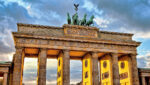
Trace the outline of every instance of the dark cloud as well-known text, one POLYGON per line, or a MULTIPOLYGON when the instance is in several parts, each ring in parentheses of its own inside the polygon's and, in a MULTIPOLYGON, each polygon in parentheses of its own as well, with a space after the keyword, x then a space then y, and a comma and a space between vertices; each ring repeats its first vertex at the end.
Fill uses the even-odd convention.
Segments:
POLYGON ((0 54, 5 54, 10 53, 14 51, 14 49, 10 47, 5 45, 4 42, 0 41, 0 54))
MULTIPOLYGON (((29 15, 27 10, 22 6, 15 2, 7 3, 9 4, 4 4, 4 2, 1 2, 0 5, 1 3, 0 10, 0 18, 3 18, 0 20, 8 18, 11 18, 15 21, 13 22, 20 22, 29 23, 34 21, 34 18, 29 15)), ((8 22, 10 25, 9 21, 8 22)))
POLYGON ((137 57, 138 67, 142 68, 146 67, 149 68, 149 64, 150 64, 149 62, 150 58, 150 54, 148 52, 146 55, 142 56, 141 55, 138 59, 137 57))
POLYGON ((119 30, 119 27, 124 27, 128 29, 128 30, 132 28, 135 30, 148 31, 150 31, 150 3, 148 1, 150 0, 112 0, 114 1, 108 0, 91 0, 91 1, 94 5, 98 7, 99 10, 103 10, 104 11, 104 15, 109 18, 113 18, 115 22, 109 25, 111 26, 108 27, 112 28, 116 28, 116 27, 117 25, 119 30), (116 26, 114 26, 115 24, 116 26), (120 23, 120 26, 119 25, 120 23))
POLYGON ((15 51, 14 46, 14 44, 11 32, 14 31, 18 30, 17 29, 17 27, 16 23, 18 22, 22 22, 27 23, 34 22, 34 18, 29 15, 27 10, 22 6, 15 2, 7 3, 7 5, 4 1, 0 1, 0 60, 10 61, 9 60, 9 58, 8 57, 13 54, 11 53, 15 51))
MULTIPOLYGON (((38 17, 38 19, 36 20, 40 21, 36 23, 40 24, 49 25, 62 26, 65 22, 66 24, 67 12, 69 12, 71 16, 72 15, 75 13, 74 9, 74 5, 72 4, 76 3, 80 3, 80 5, 84 5, 83 4, 83 1, 78 2, 80 1, 66 0, 58 0, 60 1, 52 0, 53 1, 45 0, 35 0, 27 1, 29 0, 24 0, 24 3, 28 3, 31 7, 30 6, 31 15, 36 16, 34 17, 38 17)), ((82 6, 79 6, 79 10, 80 9, 78 13, 79 13, 79 15, 83 16, 84 13, 86 13, 84 8, 83 10, 81 7, 82 6)))
POLYGON ((47 81, 51 81, 50 82, 52 81, 56 81, 57 79, 57 67, 53 68, 48 67, 47 70, 47 81))
POLYGON ((82 79, 82 62, 80 61, 75 60, 71 60, 70 63, 70 81, 72 82, 77 81, 75 82, 80 82, 82 79))
POLYGON ((141 68, 146 67, 147 63, 147 61, 145 57, 141 57, 143 58, 137 58, 138 66, 139 67, 141 68))

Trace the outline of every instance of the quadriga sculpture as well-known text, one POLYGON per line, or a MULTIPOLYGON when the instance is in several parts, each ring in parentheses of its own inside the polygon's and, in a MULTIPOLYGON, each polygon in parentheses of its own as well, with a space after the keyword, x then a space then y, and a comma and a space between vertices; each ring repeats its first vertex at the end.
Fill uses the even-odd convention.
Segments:
POLYGON ((72 21, 70 16, 69 13, 67 13, 67 20, 68 24, 77 25, 91 26, 94 22, 93 23, 94 15, 91 16, 89 21, 86 20, 87 14, 84 14, 84 16, 82 20, 79 20, 78 18, 78 14, 76 12, 72 17, 72 21))
POLYGON ((84 18, 81 20, 80 25, 86 25, 86 18, 87 14, 84 14, 84 18))
POLYGON ((67 15, 67 20, 68 24, 71 24, 71 18, 68 12, 67 15))
POLYGON ((94 24, 93 19, 94 19, 94 15, 92 15, 90 19, 86 24, 87 26, 91 26, 90 25, 94 24))

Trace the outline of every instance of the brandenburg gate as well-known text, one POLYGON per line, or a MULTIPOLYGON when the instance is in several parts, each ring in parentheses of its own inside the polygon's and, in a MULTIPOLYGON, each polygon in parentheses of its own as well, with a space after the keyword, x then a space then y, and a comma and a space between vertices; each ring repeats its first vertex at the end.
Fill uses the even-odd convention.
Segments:
POLYGON ((12 33, 13 35, 16 51, 16 52, 13 59, 14 64, 12 84, 15 85, 22 85, 23 76, 24 58, 27 57, 33 57, 38 58, 38 66, 37 85, 46 85, 46 69, 47 59, 50 58, 54 58, 58 60, 57 75, 57 85, 70 85, 70 60, 81 60, 82 62, 82 85, 139 85, 138 71, 137 66, 136 56, 137 54, 137 48, 140 44, 140 42, 133 41, 132 38, 133 34, 113 32, 104 31, 100 31, 98 28, 94 27, 83 26, 75 25, 70 25, 66 24, 61 27, 56 27, 39 25, 25 24, 18 23, 18 31, 12 33))

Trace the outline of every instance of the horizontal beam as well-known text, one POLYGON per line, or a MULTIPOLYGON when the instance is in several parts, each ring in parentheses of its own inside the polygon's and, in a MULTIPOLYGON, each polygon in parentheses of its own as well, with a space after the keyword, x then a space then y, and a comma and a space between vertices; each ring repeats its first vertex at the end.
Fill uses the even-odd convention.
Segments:
POLYGON ((89 52, 87 51, 91 52, 94 51, 98 52, 102 53, 100 52, 109 53, 113 53, 126 54, 137 54, 136 48, 135 50, 127 50, 121 49, 123 50, 111 49, 106 49, 92 48, 87 48, 73 47, 57 46, 44 45, 40 45, 28 44, 17 44, 17 47, 29 47, 42 48, 52 49, 65 50, 71 50, 82 51, 89 52))
POLYGON ((30 57, 34 58, 38 57, 38 54, 25 54, 25 57, 30 57))
MULTIPOLYGON (((25 54, 25 57, 30 58, 38 58, 38 54, 25 54)), ((76 56, 70 56, 70 59, 75 60, 82 60, 82 57, 76 56)), ((57 55, 47 55, 47 58, 53 59, 57 59, 57 55)))
POLYGON ((74 56, 70 56, 70 59, 73 60, 82 60, 83 57, 74 56))

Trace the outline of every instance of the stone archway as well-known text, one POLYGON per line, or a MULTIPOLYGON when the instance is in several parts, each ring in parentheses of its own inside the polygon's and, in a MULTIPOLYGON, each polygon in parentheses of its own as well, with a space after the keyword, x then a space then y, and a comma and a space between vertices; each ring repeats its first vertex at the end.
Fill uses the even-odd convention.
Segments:
POLYGON ((83 85, 98 85, 99 83, 98 70, 98 62, 100 62, 101 70, 101 75, 100 77, 101 83, 110 83, 110 85, 119 85, 121 81, 119 77, 119 68, 118 63, 120 60, 119 61, 119 57, 123 55, 130 55, 131 60, 132 64, 131 68, 132 72, 131 74, 132 76, 132 81, 133 85, 139 85, 138 72, 137 68, 136 55, 137 54, 136 49, 140 44, 140 42, 136 42, 132 40, 132 38, 133 34, 123 33, 109 32, 103 31, 99 31, 99 29, 94 27, 90 27, 73 25, 65 25, 62 27, 40 26, 42 25, 19 24, 18 25, 18 32, 13 32, 13 36, 15 41, 16 52, 14 56, 14 61, 13 80, 13 85, 22 85, 23 65, 24 61, 24 57, 27 55, 29 56, 38 58, 38 85, 46 85, 46 60, 48 57, 51 58, 57 58, 58 60, 58 73, 57 71, 58 77, 58 85, 69 85, 70 83, 70 59, 75 58, 82 59, 83 61, 83 85), (74 53, 73 55, 69 54, 73 51, 73 52, 80 52, 78 51, 84 52, 84 55, 79 56, 75 56, 76 54, 74 53), (58 53, 54 53, 57 49, 58 53), (108 60, 106 55, 109 55, 108 60), (104 79, 109 79, 111 80, 106 80, 104 79), (48 51, 51 50, 51 52, 48 51), (105 69, 108 68, 108 70, 105 69))

